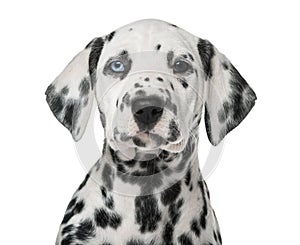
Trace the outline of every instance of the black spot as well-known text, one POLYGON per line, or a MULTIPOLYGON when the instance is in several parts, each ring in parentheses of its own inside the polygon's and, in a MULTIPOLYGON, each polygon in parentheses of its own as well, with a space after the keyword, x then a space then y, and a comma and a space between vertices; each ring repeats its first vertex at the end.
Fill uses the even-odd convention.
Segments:
POLYGON ((131 138, 132 137, 127 134, 123 132, 120 134, 120 140, 124 142, 125 142, 131 139, 131 138))
POLYGON ((104 229, 108 226, 109 226, 112 228, 117 229, 121 224, 122 219, 121 216, 114 212, 109 212, 104 209, 105 208, 99 208, 101 209, 96 209, 94 215, 95 221, 97 226, 99 226, 104 229))
MULTIPOLYGON (((106 154, 105 153, 107 146, 107 141, 108 140, 104 139, 102 151, 102 156, 106 154)), ((98 162, 99 164, 99 161, 98 162)))
POLYGON ((139 88, 144 87, 138 83, 135 83, 134 86, 135 88, 139 88))
POLYGON ((130 96, 128 92, 126 92, 122 99, 122 102, 127 106, 129 106, 130 100, 130 96))
POLYGON ((67 207, 67 211, 73 208, 77 201, 77 197, 76 197, 72 198, 72 199, 69 203, 67 207))
POLYGON ((114 164, 115 163, 116 164, 121 162, 121 161, 118 156, 117 157, 116 151, 114 151, 109 145, 109 152, 112 158, 114 164))
POLYGON ((118 107, 119 100, 117 99, 116 103, 116 107, 118 107))
POLYGON ((172 83, 170 83, 170 86, 173 91, 174 91, 174 87, 172 83))
POLYGON ((189 168, 185 176, 185 183, 188 187, 190 185, 191 179, 191 171, 189 168))
POLYGON ((225 70, 228 70, 229 68, 228 64, 225 62, 223 62, 222 65, 225 70))
POLYGON ((101 186, 100 189, 103 197, 106 198, 107 196, 107 192, 105 187, 103 186, 101 186))
POLYGON ((92 221, 93 220, 87 219, 83 221, 82 221, 77 228, 75 235, 77 239, 78 240, 82 241, 86 241, 94 237, 95 235, 95 227, 92 221))
POLYGON ((111 41, 115 34, 115 31, 112 32, 106 37, 109 43, 111 41))
POLYGON ((121 216, 114 212, 115 213, 110 214, 109 222, 109 226, 112 228, 117 229, 121 224, 122 219, 121 216))
POLYGON ((161 211, 160 211, 158 206, 157 201, 153 196, 149 195, 150 196, 137 196, 135 199, 135 217, 136 221, 140 226, 140 230, 142 233, 155 231, 157 228, 158 222, 161 220, 162 216, 161 211))
POLYGON ((195 219, 193 219, 191 223, 191 230, 194 232, 197 237, 201 236, 200 235, 200 228, 198 224, 198 221, 195 219))
POLYGON ((213 46, 208 40, 204 40, 200 38, 199 39, 197 46, 200 57, 203 67, 203 68, 206 78, 207 79, 211 78, 212 74, 213 70, 212 72, 211 60, 215 53, 213 47, 213 46))
POLYGON ((165 162, 170 162, 174 160, 178 155, 178 153, 171 153, 165 150, 164 150, 159 154, 159 158, 163 160, 165 162))
POLYGON ((136 160, 135 159, 131 159, 133 160, 124 161, 124 164, 128 167, 134 167, 136 163, 136 160))
MULTIPOLYGON (((218 114, 218 119, 220 123, 224 123, 228 117, 228 113, 225 112, 224 105, 223 105, 223 109, 221 109, 219 110, 217 116, 218 114)), ((228 102, 225 102, 224 104, 227 103, 228 105, 228 102)))
POLYGON ((162 79, 164 78, 159 77, 157 77, 157 80, 161 82, 165 81, 162 79))
POLYGON ((207 135, 211 143, 212 141, 213 143, 211 128, 211 122, 209 113, 207 107, 206 102, 205 105, 205 123, 207 135))
POLYGON ((86 184, 90 176, 89 175, 88 173, 85 178, 78 188, 78 191, 82 189, 86 184))
POLYGON ((157 46, 155 48, 157 51, 160 50, 161 46, 161 44, 157 44, 157 46))
POLYGON ((100 116, 100 120, 102 124, 102 125, 105 129, 106 125, 106 118, 104 113, 99 109, 100 116))
POLYGON ((87 106, 89 99, 87 96, 85 99, 84 97, 83 103, 83 107, 87 106))
POLYGON ((168 97, 165 102, 165 108, 169 109, 171 111, 176 115, 177 115, 177 107, 171 100, 171 95, 168 89, 165 89, 165 91, 168 97))
POLYGON ((175 120, 172 119, 170 123, 169 124, 169 137, 166 139, 170 142, 173 142, 177 140, 180 135, 180 132, 176 123, 175 120))
POLYGON ((162 235, 163 240, 165 245, 173 245, 173 241, 172 243, 173 238, 174 226, 169 222, 167 222, 164 228, 162 235))
POLYGON ((222 239, 221 235, 219 231, 217 231, 218 241, 219 239, 220 244, 222 244, 222 239))
POLYGON ((112 184, 113 186, 112 179, 112 168, 110 167, 108 163, 106 163, 103 168, 102 177, 102 179, 107 189, 110 190, 112 189, 112 184))
POLYGON ((124 103, 121 103, 120 107, 120 111, 123 112, 124 108, 124 103))
POLYGON ((123 165, 121 164, 117 164, 117 170, 120 172, 125 173, 126 171, 123 165))
POLYGON ((47 88, 45 92, 45 95, 50 96, 54 94, 55 92, 55 86, 52 84, 50 84, 47 88))
POLYGON ((134 239, 130 239, 132 240, 127 241, 126 245, 146 245, 143 241, 134 239))
POLYGON ((90 80, 89 82, 88 78, 83 78, 79 86, 80 95, 81 97, 84 96, 88 95, 90 88, 90 80))
POLYGON ((74 235, 70 234, 68 235, 61 241, 61 245, 69 245, 73 243, 75 241, 76 237, 74 235))
POLYGON ((181 78, 178 78, 178 80, 184 88, 187 88, 188 86, 188 84, 185 79, 181 78))
POLYGON ((168 67, 171 68, 173 67, 173 63, 174 53, 173 51, 169 51, 167 54, 167 59, 168 67))
POLYGON ((95 221, 97 226, 99 226, 103 228, 106 228, 108 226, 109 220, 109 215, 107 211, 105 209, 101 208, 100 209, 96 209, 94 215, 95 221))
POLYGON ((149 77, 147 77, 143 80, 146 81, 148 82, 150 80, 149 77))
POLYGON ((200 215, 200 224, 203 229, 206 229, 206 219, 208 212, 207 202, 205 196, 204 186, 204 182, 205 181, 202 180, 198 181, 198 183, 203 199, 203 205, 200 215))
POLYGON ((66 128, 67 127, 70 131, 72 128, 73 114, 75 105, 73 104, 75 103, 70 103, 65 106, 65 114, 63 120, 63 126, 64 124, 66 128))
POLYGON ((190 237, 186 234, 183 234, 178 237, 178 242, 182 245, 193 245, 193 243, 190 237))
POLYGON ((169 98, 170 99, 171 99, 171 95, 168 89, 165 89, 166 92, 169 98))
POLYGON ((173 27, 178 28, 178 26, 174 24, 170 24, 172 23, 168 24, 173 27))
POLYGON ((145 96, 146 94, 146 92, 145 91, 140 89, 141 90, 136 91, 135 95, 136 94, 138 96, 145 96))
POLYGON ((50 108, 53 113, 56 117, 58 117, 60 112, 63 110, 64 104, 64 103, 60 95, 58 94, 54 94, 54 87, 53 85, 49 85, 46 91, 46 100, 49 105, 50 108))
POLYGON ((188 55, 192 62, 193 60, 194 62, 194 58, 189 52, 188 55))
POLYGON ((134 28, 129 28, 128 32, 129 31, 130 33, 133 29, 134 28))
POLYGON ((112 197, 111 196, 109 197, 105 200, 105 207, 106 205, 109 209, 113 209, 114 207, 114 201, 112 197))
POLYGON ((67 233, 69 233, 75 229, 74 225, 72 224, 65 226, 62 230, 61 234, 63 235, 67 233))
POLYGON ((67 95, 69 92, 69 90, 68 86, 64 86, 61 90, 61 92, 63 95, 67 95))
POLYGON ((121 56, 126 55, 128 55, 128 51, 126 50, 122 50, 120 53, 121 56))
POLYGON ((215 231, 213 231, 214 240, 217 242, 218 242, 218 239, 215 231))
POLYGON ((91 48, 91 50, 89 58, 89 72, 91 80, 92 90, 96 81, 96 74, 97 64, 101 53, 104 45, 104 42, 102 38, 96 38, 90 42, 87 46, 86 48, 92 47, 91 48))
POLYGON ((176 222, 178 222, 181 215, 181 211, 180 210, 183 204, 184 203, 183 198, 181 198, 176 202, 171 204, 169 207, 168 211, 171 222, 174 225, 178 223, 176 222))
POLYGON ((74 215, 78 214, 83 210, 84 206, 85 205, 83 200, 82 200, 78 202, 77 202, 72 209, 68 212, 67 211, 62 221, 62 224, 64 224, 68 222, 74 215))
POLYGON ((179 181, 167 189, 162 192, 161 195, 161 201, 164 205, 168 205, 172 203, 176 200, 179 195, 181 191, 181 182, 179 181))
POLYGON ((115 139, 117 139, 117 135, 118 135, 121 133, 119 132, 117 127, 116 126, 113 130, 113 139, 117 140, 115 139))
POLYGON ((147 145, 138 137, 134 136, 132 139, 134 144, 137 146, 141 147, 145 147, 147 145))

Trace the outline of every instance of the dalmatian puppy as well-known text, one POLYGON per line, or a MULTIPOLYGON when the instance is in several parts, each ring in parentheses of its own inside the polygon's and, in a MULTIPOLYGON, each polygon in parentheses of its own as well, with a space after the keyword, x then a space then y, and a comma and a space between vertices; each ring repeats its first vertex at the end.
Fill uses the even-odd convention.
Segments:
POLYGON ((95 38, 78 54, 72 60, 48 88, 46 92, 47 101, 54 115, 71 133, 75 141, 80 140, 85 130, 93 103, 97 103, 105 136, 102 156, 91 169, 76 191, 68 206, 60 227, 56 242, 57 245, 120 245, 169 245, 173 244, 190 245, 218 245, 222 243, 218 222, 211 204, 208 189, 199 169, 197 154, 199 124, 203 109, 208 138, 213 145, 217 145, 223 138, 243 120, 255 104, 256 95, 229 60, 214 47, 209 41, 196 37, 174 25, 158 20, 142 20, 123 27, 105 36, 95 38))

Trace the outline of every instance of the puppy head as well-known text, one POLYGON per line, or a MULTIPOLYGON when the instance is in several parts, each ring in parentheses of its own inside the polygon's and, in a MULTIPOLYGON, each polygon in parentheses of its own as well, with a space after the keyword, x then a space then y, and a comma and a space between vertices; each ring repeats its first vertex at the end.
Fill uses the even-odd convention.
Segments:
POLYGON ((185 147, 189 138, 193 137, 200 122, 202 109, 205 108, 205 121, 208 137, 213 145, 217 145, 225 136, 229 132, 241 122, 254 105, 256 97, 253 91, 228 59, 215 48, 209 41, 198 38, 175 26, 159 20, 144 20, 127 25, 104 37, 96 38, 89 43, 85 49, 78 54, 48 88, 46 92, 48 103, 56 118, 66 127, 70 130, 74 139, 79 140, 84 132, 89 116, 93 99, 96 99, 108 144, 114 149, 131 155, 137 151, 151 152, 159 150, 165 150, 171 152, 181 152, 185 147))

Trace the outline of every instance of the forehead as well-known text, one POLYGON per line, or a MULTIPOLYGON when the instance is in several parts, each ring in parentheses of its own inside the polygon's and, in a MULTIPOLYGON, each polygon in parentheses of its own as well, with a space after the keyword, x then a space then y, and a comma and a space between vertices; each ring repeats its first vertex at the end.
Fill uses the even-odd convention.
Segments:
POLYGON ((115 55, 119 53, 123 50, 127 50, 131 54, 143 52, 156 51, 162 52, 174 51, 174 53, 194 52, 195 48, 195 37, 189 33, 181 29, 166 22, 155 20, 145 20, 133 23, 120 28, 115 31, 111 40, 107 43, 105 49, 104 47, 103 53, 105 56, 110 55, 115 55))

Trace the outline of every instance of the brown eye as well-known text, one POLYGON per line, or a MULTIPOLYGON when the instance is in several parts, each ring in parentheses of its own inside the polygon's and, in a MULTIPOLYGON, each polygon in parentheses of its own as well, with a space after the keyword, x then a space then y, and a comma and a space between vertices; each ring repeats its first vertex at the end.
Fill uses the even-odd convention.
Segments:
POLYGON ((176 73, 184 73, 190 69, 190 64, 182 60, 179 60, 175 62, 173 66, 173 72, 176 73))

